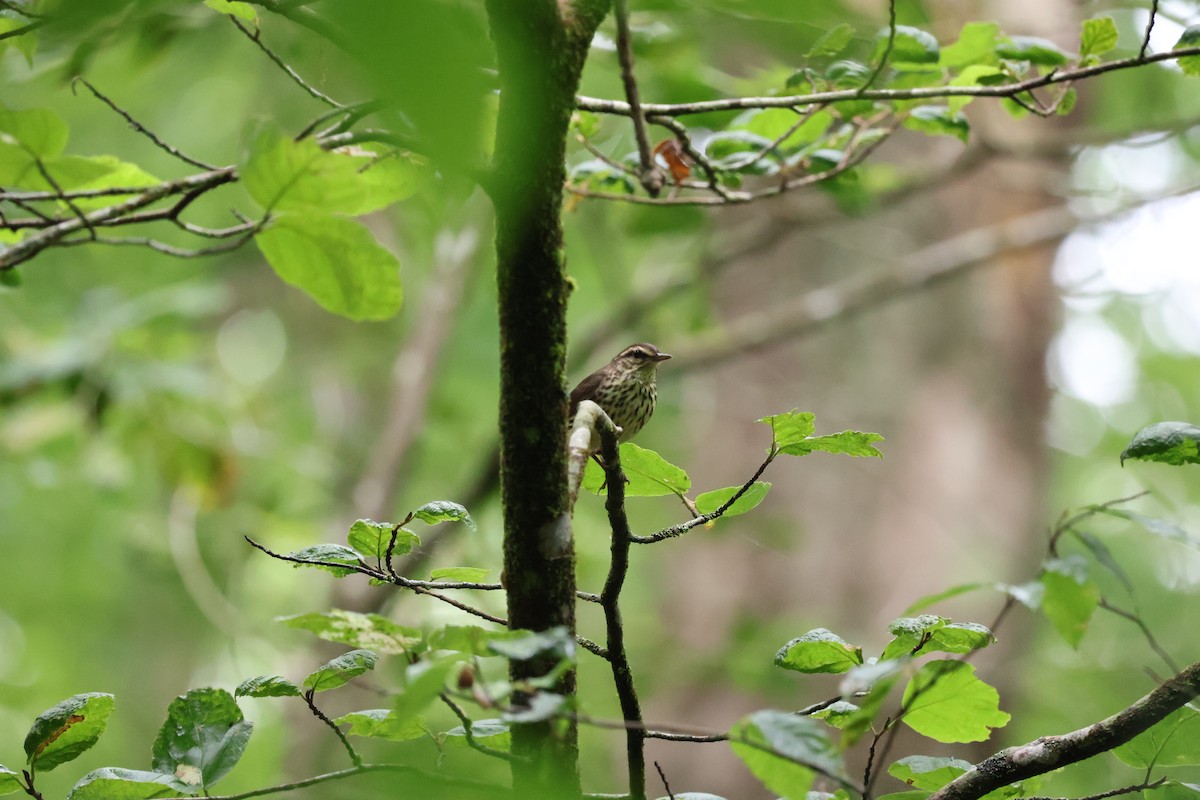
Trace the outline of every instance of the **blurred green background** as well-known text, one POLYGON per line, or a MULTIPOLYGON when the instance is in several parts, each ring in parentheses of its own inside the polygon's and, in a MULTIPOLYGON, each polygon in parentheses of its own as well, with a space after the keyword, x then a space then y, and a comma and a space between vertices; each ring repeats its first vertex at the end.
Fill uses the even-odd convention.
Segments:
MULTIPOLYGON (((648 720, 721 730, 757 707, 798 708, 836 693, 836 684, 777 670, 771 656, 789 639, 819 625, 877 652, 887 641, 885 624, 920 596, 971 580, 1019 583, 1032 578, 1060 511, 1152 489, 1135 507, 1200 531, 1195 470, 1116 461, 1133 432, 1163 418, 1200 422, 1200 282, 1189 234, 1196 214, 1198 86, 1164 63, 1088 81, 1070 118, 1015 121, 994 106, 972 105, 973 143, 901 135, 860 176, 867 195, 849 215, 818 190, 730 210, 662 209, 572 199, 565 226, 571 296, 572 381, 596 368, 631 341, 651 341, 677 357, 661 369, 659 412, 638 441, 688 470, 698 491, 742 483, 758 464, 770 434, 754 419, 796 407, 816 412, 819 433, 855 428, 885 435, 883 463, 815 456, 771 467, 772 492, 757 512, 636 552, 624 603, 634 670, 648 720), (931 263, 966 234, 1058 207, 1093 218, 1142 201, 1140 209, 1014 250, 996 245, 951 279, 909 294, 886 293, 859 314, 838 312, 854 288, 931 263), (788 309, 831 321, 789 331, 788 309), (755 321, 776 320, 772 336, 750 337, 755 321)), ((500 519, 489 471, 496 439, 497 341, 489 204, 463 177, 447 173, 368 225, 402 261, 406 306, 393 321, 360 325, 332 316, 275 277, 253 246, 214 259, 176 260, 135 247, 75 247, 48 252, 22 268, 23 286, 0 296, 0 762, 16 769, 31 717, 77 691, 113 691, 119 707, 100 746, 38 784, 50 798, 94 766, 148 767, 150 746, 170 699, 196 685, 232 686, 262 672, 298 678, 337 652, 273 621, 276 616, 340 607, 381 610, 413 626, 459 619, 441 606, 271 561, 244 544, 247 534, 279 551, 342 538, 357 517, 395 519, 429 499, 466 502, 480 527, 433 531, 413 578, 440 566, 500 567, 500 519)), ((80 73, 167 142, 211 163, 234 164, 262 125, 294 133, 323 111, 221 16, 200 4, 162 1, 71 8, 76 27, 46 31, 32 60, 11 46, 0 61, 7 108, 53 107, 71 126, 71 154, 115 154, 164 179, 188 173, 68 78, 80 73)), ((263 14, 263 40, 312 83, 343 101, 366 100, 381 86, 457 136, 447 147, 484 146, 494 99, 475 77, 491 63, 480 13, 473 3, 423 3, 347 23, 378 30, 360 62, 289 22, 263 14)), ((881 2, 633 2, 642 96, 662 102, 777 90, 821 31, 847 20, 867 41, 885 20, 881 2)), ((1099 611, 1080 649, 1072 650, 1042 621, 1018 608, 979 667, 1015 720, 980 748, 923 752, 973 758, 1030 738, 1073 729, 1126 706, 1165 672, 1129 621, 1099 611)), ((1199 553, 1111 521, 1095 527, 1137 588, 1132 598, 1112 574, 1095 575, 1112 603, 1141 613, 1178 662, 1194 661, 1199 553)), ((1109 12, 1119 21, 1122 51, 1134 51, 1148 15, 1137 5, 899 2, 899 18, 952 42, 963 21, 998 18, 1009 32, 1040 35, 1074 48, 1080 17, 1109 12)), ((246 759, 222 787, 233 792, 339 765, 337 743, 298 707, 246 700, 257 729, 246 759)), ((654 743, 650 749, 678 790, 765 798, 724 745, 654 743)), ((582 497, 577 514, 580 587, 598 591, 608 562, 601 501, 582 497)), ((615 734, 585 728, 583 770, 587 789, 618 792, 624 781, 615 734)), ((1141 778, 1113 759, 1100 759, 1049 779, 1045 794, 1088 794, 1141 778)), ((611 19, 595 42, 581 93, 620 98, 611 19)), ((580 655, 583 708, 597 717, 618 717, 607 667, 580 655)), ((673 500, 633 499, 629 514, 641 534, 687 517, 673 500)), ((400 666, 386 663, 371 680, 331 702, 341 711, 377 706, 400 666)), ((227 226, 248 198, 236 185, 196 205, 195 222, 227 226)), ((991 622, 1003 597, 979 592, 934 608, 961 621, 991 622)), ((1151 49, 1170 48, 1196 4, 1166 6, 1151 49)), ((631 131, 609 119, 592 142, 617 159, 634 149, 631 131)), ((440 754, 426 741, 366 749, 430 768, 440 754)), ((370 797, 368 781, 317 790, 320 797, 370 797)), ((446 762, 486 776, 504 771, 454 751, 446 762)), ((593 607, 581 608, 581 632, 599 639, 603 622, 593 607)), ((500 592, 476 600, 500 614, 500 592)), ((435 730, 459 724, 437 711, 435 730)))

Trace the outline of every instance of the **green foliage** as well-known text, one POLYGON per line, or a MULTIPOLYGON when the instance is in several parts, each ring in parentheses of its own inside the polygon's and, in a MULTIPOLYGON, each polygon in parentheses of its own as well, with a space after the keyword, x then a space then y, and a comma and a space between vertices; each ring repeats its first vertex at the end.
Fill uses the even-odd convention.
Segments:
POLYGON ((951 781, 973 768, 972 763, 954 758, 921 756, 917 755, 900 759, 888 767, 888 774, 918 789, 929 791, 936 791, 951 781))
POLYGON ((489 649, 494 653, 513 660, 526 661, 546 655, 573 661, 575 652, 575 639, 566 628, 559 627, 544 631, 517 630, 492 635, 488 642, 489 649))
POLYGON ((394 316, 401 306, 403 295, 399 275, 399 262, 393 254, 378 244, 372 234, 358 222, 338 216, 310 211, 280 214, 254 237, 259 249, 281 279, 304 291, 328 311, 358 321, 381 320, 394 316))
MULTIPOLYGON (((620 446, 621 466, 629 481, 625 488, 626 497, 650 497, 674 494, 679 495, 686 493, 691 487, 690 479, 684 470, 668 462, 654 451, 627 442, 620 446)), ((584 489, 599 494, 604 483, 604 472, 593 461, 588 463, 582 483, 584 489)))
POLYGON ((45 773, 77 757, 95 745, 104 731, 115 704, 114 695, 103 693, 85 693, 75 695, 40 714, 35 720, 24 741, 24 749, 30 769, 45 773))
POLYGON ((814 42, 805 55, 805 59, 812 59, 836 56, 848 47, 854 37, 854 28, 847 23, 841 23, 826 31, 814 42))
POLYGON ((1001 36, 1000 27, 995 22, 967 22, 961 30, 958 39, 952 44, 941 48, 939 56, 939 64, 945 68, 962 69, 975 65, 994 66, 1000 61, 995 49, 1001 36))
POLYGON ((940 660, 926 663, 910 681, 905 690, 903 701, 906 711, 902 721, 914 730, 937 741, 946 743, 983 741, 989 738, 992 730, 1004 726, 1011 716, 999 709, 999 697, 996 690, 976 677, 974 665, 955 660, 940 660))
POLYGON ((1118 30, 1116 24, 1112 18, 1107 15, 1082 21, 1080 48, 1080 56, 1087 62, 1095 60, 1114 49, 1118 42, 1118 30))
POLYGON ((281 622, 289 627, 308 631, 325 640, 386 654, 400 654, 419 648, 424 638, 420 630, 398 624, 378 614, 365 614, 346 610, 334 609, 327 612, 317 612, 277 618, 281 622))
POLYGON ((425 720, 418 716, 397 717, 390 709, 370 709, 361 711, 351 712, 336 719, 336 725, 348 725, 347 734, 360 737, 385 739, 391 741, 409 741, 422 738, 428 735, 425 720))
MULTIPOLYGON (((1200 46, 1200 24, 1194 24, 1186 28, 1177 41, 1173 49, 1190 48, 1200 46)), ((1177 59, 1177 63, 1184 73, 1191 76, 1200 75, 1200 56, 1185 56, 1177 59)))
MULTIPOLYGON (((724 512, 723 516, 730 517, 746 513, 759 505, 765 498, 771 487, 770 482, 756 481, 724 512)), ((697 511, 703 514, 715 512, 732 498, 741 490, 741 486, 733 486, 702 493, 695 498, 694 503, 697 511)))
POLYGON ((419 507, 412 512, 412 516, 430 525, 448 521, 460 521, 473 531, 477 531, 477 525, 465 508, 460 504, 449 501, 432 501, 419 507))
POLYGON ((927 133, 931 135, 949 135, 954 136, 965 143, 969 139, 970 125, 966 118, 962 113, 947 106, 924 105, 913 108, 904 119, 904 127, 927 133))
POLYGON ((0 795, 10 794, 22 790, 23 787, 18 773, 11 770, 6 767, 0 766, 0 795))
POLYGON ((106 767, 92 771, 78 781, 67 796, 67 800, 150 800, 154 798, 177 797, 185 795, 176 776, 155 772, 106 767))
POLYGON ((237 0, 204 0, 204 5, 221 13, 230 15, 252 23, 257 23, 257 13, 253 5, 237 0))
POLYGON ((975 623, 954 623, 943 617, 932 615, 923 615, 918 617, 906 617, 895 620, 889 626, 889 632, 895 637, 884 650, 881 659, 894 659, 918 653, 941 652, 956 654, 965 654, 987 646, 995 640, 988 628, 975 623))
MULTIPOLYGON (((478 743, 505 752, 509 751, 511 744, 511 736, 509 723, 499 719, 472 720, 470 731, 473 739, 478 743)), ((443 740, 448 746, 467 747, 466 730, 463 726, 459 726, 443 733, 443 740)))
MULTIPOLYGON (((911 26, 896 25, 893 44, 888 62, 895 64, 930 64, 939 62, 939 45, 936 39, 931 33, 911 26)), ((881 58, 888 42, 890 31, 885 28, 877 33, 872 60, 877 61, 881 58)))
POLYGON ((362 566, 362 557, 360 553, 352 548, 343 545, 333 544, 318 544, 288 554, 288 559, 292 560, 295 568, 310 566, 328 571, 340 578, 354 573, 357 567, 362 566))
POLYGON ((1053 67, 1062 66, 1069 61, 1071 56, 1052 42, 1041 38, 1028 36, 1012 36, 1002 40, 997 44, 996 53, 1000 58, 1018 62, 1027 62, 1036 66, 1053 67))
POLYGON ((240 697, 244 696, 257 698, 274 697, 301 696, 303 692, 293 683, 279 675, 269 676, 264 675, 246 680, 237 687, 234 693, 235 697, 240 697))
POLYGON ((1168 767, 1200 765, 1200 713, 1189 706, 1183 706, 1147 730, 1114 749, 1113 753, 1122 761, 1136 768, 1149 770, 1158 767, 1168 767))
POLYGON ((222 689, 204 688, 192 690, 172 701, 168 708, 167 717, 153 745, 152 767, 155 771, 174 777, 172 787, 189 794, 205 793, 234 767, 243 754, 252 732, 252 723, 245 721, 234 697, 222 689))
POLYGON ((314 692, 322 692, 342 686, 350 680, 374 668, 377 660, 376 654, 372 651, 360 649, 350 651, 335 658, 320 667, 305 678, 302 685, 314 692))
POLYGON ((812 413, 793 411, 761 418, 757 421, 770 425, 772 429, 772 452, 800 456, 815 452, 839 453, 859 457, 883 457, 881 453, 873 446, 874 442, 882 441, 883 437, 879 434, 854 431, 845 431, 837 434, 815 437, 811 435, 815 432, 815 417, 812 413))
POLYGON ((438 581, 475 583, 482 582, 488 575, 490 570, 484 568, 466 567, 451 567, 431 570, 431 580, 438 581))
POLYGON ((1079 556, 1069 556, 1062 559, 1053 559, 1045 563, 1039 580, 1044 589, 1042 600, 1042 610, 1063 638, 1073 647, 1077 647, 1086 632, 1089 621, 1100 600, 1100 590, 1088 576, 1086 560, 1079 556))
MULTIPOLYGON (((1127 459, 1162 462, 1175 466, 1200 463, 1200 427, 1184 422, 1161 422, 1143 428, 1136 434, 1121 454, 1120 458, 1122 465, 1127 459)), ((1198 40, 1200 40, 1200 27, 1198 27, 1198 40)))
POLYGON ((811 631, 787 643, 776 653, 774 661, 776 666, 805 673, 842 673, 863 663, 861 647, 850 644, 840 637, 828 630, 821 628, 811 631))
POLYGON ((401 721, 411 720, 430 705, 445 690, 448 677, 454 672, 462 661, 457 655, 420 661, 405 668, 404 690, 393 698, 390 719, 401 721))
POLYGON ((789 800, 804 800, 814 778, 814 768, 827 775, 841 775, 843 770, 841 762, 821 725, 809 718, 782 711, 764 710, 754 713, 738 721, 730 731, 730 746, 733 751, 768 789, 789 800))
POLYGON ((365 519, 360 519, 353 523, 348 533, 347 541, 349 545, 366 559, 372 559, 378 564, 384 560, 390 546, 393 556, 404 556, 420 545, 420 539, 413 531, 385 522, 381 523, 365 519), (393 530, 395 534, 395 542, 393 546, 393 530))

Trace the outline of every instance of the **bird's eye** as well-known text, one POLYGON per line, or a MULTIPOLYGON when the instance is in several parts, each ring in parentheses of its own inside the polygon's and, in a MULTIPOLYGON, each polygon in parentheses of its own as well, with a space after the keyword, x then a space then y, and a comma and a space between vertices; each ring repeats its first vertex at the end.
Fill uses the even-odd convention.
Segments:
POLYGON ((635 358, 644 359, 649 357, 647 352, 641 349, 632 351, 630 355, 635 358))

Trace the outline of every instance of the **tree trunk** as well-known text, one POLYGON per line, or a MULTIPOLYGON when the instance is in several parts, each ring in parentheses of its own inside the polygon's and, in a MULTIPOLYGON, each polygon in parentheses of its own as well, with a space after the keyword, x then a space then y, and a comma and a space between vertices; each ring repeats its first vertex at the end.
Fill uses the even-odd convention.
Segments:
MULTIPOLYGON (((568 287, 563 262, 560 212, 565 171, 565 144, 577 86, 592 35, 607 10, 607 0, 576 2, 488 0, 487 8, 497 53, 501 90, 491 194, 496 210, 501 380, 500 416, 502 492, 505 536, 504 561, 510 628, 540 630, 563 626, 575 631, 575 559, 567 506, 565 445, 567 401, 564 379, 568 287)), ((544 722, 516 726, 513 733, 514 789, 521 797, 579 796, 577 732, 573 726, 563 728, 544 722)), ((511 677, 516 682, 546 674, 557 659, 546 658, 512 662, 511 677)), ((574 672, 564 675, 556 691, 574 694, 574 672)))

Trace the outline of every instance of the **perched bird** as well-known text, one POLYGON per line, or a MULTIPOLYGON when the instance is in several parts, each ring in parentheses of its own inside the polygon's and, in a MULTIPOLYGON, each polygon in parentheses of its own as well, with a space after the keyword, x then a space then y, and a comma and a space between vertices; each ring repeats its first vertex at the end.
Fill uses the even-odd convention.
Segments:
MULTIPOLYGON (((590 400, 598 404, 621 430, 618 442, 626 442, 640 431, 654 412, 656 404, 656 371, 659 364, 672 357, 648 343, 637 343, 627 347, 608 363, 582 380, 571 393, 569 419, 573 421, 581 400, 590 400)), ((590 444, 593 450, 599 447, 598 438, 594 433, 590 444)))

